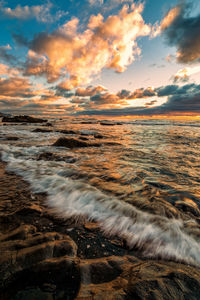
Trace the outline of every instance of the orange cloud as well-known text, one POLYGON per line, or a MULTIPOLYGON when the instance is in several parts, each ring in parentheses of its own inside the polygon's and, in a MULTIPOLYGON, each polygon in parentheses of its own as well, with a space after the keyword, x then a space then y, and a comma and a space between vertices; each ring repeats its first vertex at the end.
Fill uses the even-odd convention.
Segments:
POLYGON ((14 76, 19 74, 19 71, 17 69, 11 68, 7 65, 0 63, 0 75, 9 76, 14 76))
POLYGON ((79 96, 85 97, 88 96, 95 96, 93 95, 98 94, 107 90, 106 88, 100 85, 95 87, 90 86, 86 88, 77 88, 76 90, 76 94, 74 95, 79 96))
POLYGON ((191 75, 195 74, 200 72, 200 66, 195 66, 197 67, 188 67, 181 69, 174 75, 174 79, 175 81, 182 80, 188 80, 191 75))
POLYGON ((167 14, 162 21, 160 25, 160 30, 162 31, 169 27, 180 14, 181 10, 181 7, 179 6, 175 6, 177 7, 172 8, 167 14))
POLYGON ((102 15, 91 16, 87 28, 82 33, 78 32, 78 26, 79 20, 75 18, 65 24, 51 34, 40 34, 33 40, 31 48, 32 52, 32 57, 28 57, 26 74, 39 75, 46 74, 48 81, 54 81, 64 76, 70 76, 62 82, 60 86, 65 89, 71 89, 82 84, 87 84, 91 81, 93 77, 99 74, 103 68, 109 68, 113 69, 117 72, 122 72, 126 70, 127 66, 133 62, 138 54, 140 54, 140 50, 136 42, 137 37, 148 35, 151 30, 150 25, 145 24, 141 14, 143 10, 143 5, 132 4, 131 7, 125 4, 119 14, 110 16, 104 21, 102 15))
MULTIPOLYGON (((3 99, 8 100, 11 102, 16 99, 24 101, 24 99, 32 98, 32 102, 33 101, 37 100, 41 102, 49 103, 57 100, 61 98, 61 97, 55 95, 55 91, 44 88, 40 85, 37 89, 37 85, 35 86, 26 78, 19 76, 12 76, 10 77, 4 78, 0 78, 0 99, 5 100, 3 99)), ((0 73, 1 75, 1 71, 5 74, 6 71, 9 76, 9 72, 15 74, 15 70, 13 70, 9 71, 9 67, 8 69, 7 66, 3 65, 0 64, 0 73)))
POLYGON ((22 77, 19 77, 15 76, 17 77, 5 78, 0 78, 0 95, 6 96, 17 97, 33 97, 35 94, 33 90, 32 92, 32 86, 28 80, 22 77))
POLYGON ((44 75, 47 77, 47 81, 50 83, 54 82, 57 80, 58 80, 61 75, 61 71, 54 68, 49 63, 47 59, 44 55, 37 54, 37 53, 29 49, 27 57, 25 72, 24 70, 24 75, 44 75))
POLYGON ((154 37, 158 36, 160 34, 169 27, 180 14, 181 12, 181 6, 175 6, 175 7, 168 11, 168 12, 163 19, 160 24, 158 22, 153 26, 151 35, 154 37))

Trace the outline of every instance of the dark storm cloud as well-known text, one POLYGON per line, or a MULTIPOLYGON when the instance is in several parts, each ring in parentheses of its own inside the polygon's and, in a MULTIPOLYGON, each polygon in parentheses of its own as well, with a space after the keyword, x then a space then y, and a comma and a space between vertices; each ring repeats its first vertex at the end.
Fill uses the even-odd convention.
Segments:
POLYGON ((161 24, 161 30, 166 39, 166 40, 169 45, 177 47, 177 58, 178 62, 183 63, 200 62, 200 12, 195 16, 190 17, 189 15, 193 6, 191 2, 186 4, 186 1, 182 1, 179 5, 170 10, 166 16, 163 20, 161 24))

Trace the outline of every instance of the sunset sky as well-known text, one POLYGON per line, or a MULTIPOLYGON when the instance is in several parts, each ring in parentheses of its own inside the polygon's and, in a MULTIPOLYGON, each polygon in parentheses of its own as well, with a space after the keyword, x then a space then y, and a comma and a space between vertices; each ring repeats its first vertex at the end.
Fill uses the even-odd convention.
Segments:
POLYGON ((5 113, 20 114, 62 116, 69 115, 110 116, 114 117, 129 116, 144 117, 161 116, 200 116, 200 0, 187 1, 165 0, 128 1, 122 0, 66 0, 58 1, 20 0, 0 1, 0 23, 1 28, 0 43, 0 111, 5 113))

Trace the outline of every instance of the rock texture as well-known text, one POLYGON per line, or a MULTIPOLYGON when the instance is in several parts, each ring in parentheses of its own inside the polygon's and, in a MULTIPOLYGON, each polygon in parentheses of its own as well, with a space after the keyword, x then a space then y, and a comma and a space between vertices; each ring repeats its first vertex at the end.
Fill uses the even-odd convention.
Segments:
POLYGON ((7 300, 62 300, 66 299, 87 300, 122 300, 145 299, 166 300, 171 299, 182 300, 186 299, 198 300, 200 293, 200 273, 198 268, 174 262, 158 260, 148 260, 141 256, 139 251, 125 249, 123 241, 115 237, 111 238, 105 237, 99 229, 98 223, 82 221, 78 221, 72 219, 64 220, 57 217, 45 207, 45 194, 32 194, 28 185, 19 177, 12 173, 6 173, 4 164, 0 162, 0 272, 0 299, 7 300))

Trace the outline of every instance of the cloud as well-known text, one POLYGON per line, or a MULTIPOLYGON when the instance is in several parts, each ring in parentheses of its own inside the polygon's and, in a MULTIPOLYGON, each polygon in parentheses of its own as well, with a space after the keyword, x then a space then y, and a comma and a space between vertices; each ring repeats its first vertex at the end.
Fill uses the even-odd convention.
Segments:
POLYGON ((94 5, 104 4, 104 0, 88 0, 89 4, 93 6, 94 5))
POLYGON ((121 90, 121 91, 117 93, 117 96, 121 98, 122 99, 139 99, 151 97, 156 95, 156 94, 155 90, 151 87, 149 87, 145 89, 143 88, 137 89, 132 92, 125 90, 121 90))
POLYGON ((38 101, 33 102, 29 100, 25 101, 16 99, 11 101, 9 100, 0 100, 0 110, 5 113, 17 114, 40 115, 49 115, 51 116, 64 115, 64 116, 70 113, 72 113, 76 110, 75 106, 70 104, 66 105, 60 104, 48 104, 37 102, 38 101))
MULTIPOLYGON (((128 113, 136 115, 142 115, 142 111, 146 116, 149 112, 150 116, 152 113, 159 114, 166 114, 170 112, 176 111, 180 111, 193 110, 190 106, 194 104, 194 98, 195 100, 195 112, 198 105, 198 98, 200 87, 200 85, 192 83, 181 86, 174 84, 172 85, 162 86, 155 88, 150 87, 137 89, 133 91, 122 90, 115 94, 107 92, 98 92, 86 99, 85 100, 85 95, 89 96, 89 92, 85 94, 86 88, 83 93, 76 93, 76 97, 72 97, 71 103, 76 103, 81 110, 81 113, 86 114, 85 112, 89 112, 89 114, 101 114, 100 112, 108 114, 114 112, 119 116, 121 111, 123 115, 128 113), (138 101, 134 104, 140 105, 140 107, 135 107, 131 106, 131 100, 138 101), (167 102, 161 105, 158 104, 162 102, 167 102), (148 100, 145 103, 144 100, 148 100), (177 100, 180 99, 180 102, 177 100)), ((92 88, 88 89, 89 91, 92 91, 92 88)))
POLYGON ((23 46, 28 47, 29 45, 28 41, 23 35, 15 33, 12 33, 12 35, 14 42, 20 46, 23 46))
POLYGON ((74 93, 58 88, 46 89, 39 85, 33 89, 33 85, 25 78, 17 76, 13 77, 0 79, 0 109, 5 112, 32 113, 31 108, 37 114, 51 114, 55 115, 60 113, 62 114, 105 115, 118 116, 122 115, 149 116, 155 115, 200 114, 200 84, 191 83, 180 86, 175 84, 154 88, 143 88, 132 91, 122 90, 116 94, 110 93, 104 88, 100 86, 92 87, 88 87, 84 89, 77 89, 74 93), (131 100, 134 100, 134 106, 131 105, 131 100), (166 101, 161 106, 159 103, 166 101))
POLYGON ((160 97, 161 97, 174 95, 179 96, 184 94, 187 95, 187 93, 189 98, 189 95, 196 93, 199 91, 200 85, 197 85, 193 83, 189 84, 186 84, 182 86, 174 85, 170 85, 164 86, 157 88, 156 89, 157 96, 160 97))
POLYGON ((170 54, 166 56, 165 60, 169 63, 171 63, 175 61, 176 57, 175 55, 170 54))
POLYGON ((175 46, 177 49, 177 61, 181 63, 192 63, 200 61, 200 14, 193 16, 189 16, 193 4, 186 3, 186 1, 181 1, 181 3, 170 10, 164 18, 161 23, 159 29, 157 33, 161 32, 164 36, 167 42, 171 46, 175 46))
POLYGON ((10 101, 13 101, 13 99, 20 98, 21 100, 29 98, 32 98, 32 101, 34 101, 36 96, 41 101, 50 102, 54 100, 59 99, 59 97, 55 95, 54 91, 41 87, 37 87, 37 85, 33 85, 28 79, 20 76, 17 74, 16 76, 15 70, 10 68, 9 67, 2 64, 0 64, 0 72, 2 71, 5 76, 6 73, 7 77, 5 78, 0 78, 0 99, 10 99, 10 101))
POLYGON ((15 76, 16 77, 6 78, 0 78, 0 96, 19 97, 33 97, 35 94, 32 86, 28 80, 24 78, 15 76))
POLYGON ((120 99, 124 99, 128 98, 131 93, 129 90, 122 89, 122 90, 117 93, 117 95, 120 99))
POLYGON ((86 97, 89 96, 93 96, 97 94, 101 94, 100 93, 105 91, 108 90, 104 87, 99 85, 99 86, 94 87, 90 86, 86 88, 77 88, 76 91, 75 95, 78 96, 86 97))
POLYGON ((32 51, 39 55, 45 57, 34 67, 34 72, 29 70, 31 63, 27 62, 28 67, 26 73, 29 74, 39 75, 43 74, 47 76, 48 81, 53 81, 63 77, 64 74, 69 77, 62 82, 60 86, 66 89, 71 89, 83 84, 87 84, 105 68, 113 69, 117 72, 124 72, 129 64, 130 65, 141 52, 136 42, 137 37, 145 36, 149 34, 151 29, 149 25, 145 24, 141 14, 143 10, 143 5, 132 4, 131 7, 124 5, 118 15, 111 15, 104 22, 103 15, 91 16, 87 27, 83 32, 79 32, 79 20, 75 18, 65 24, 50 34, 42 33, 36 36, 32 42, 30 47, 32 51))
POLYGON ((37 53, 31 50, 28 51, 27 59, 25 65, 24 75, 26 76, 29 75, 45 75, 49 83, 55 82, 57 80, 62 76, 62 71, 60 70, 56 70, 49 62, 46 56, 41 54, 37 54, 37 53))
POLYGON ((25 20, 35 18, 39 22, 54 22, 59 19, 67 13, 65 13, 59 10, 55 15, 51 15, 50 11, 52 7, 53 6, 51 2, 47 2, 46 4, 40 5, 35 5, 31 6, 25 5, 27 6, 22 6, 19 4, 14 8, 13 9, 4 5, 4 2, 0 2, 0 13, 5 16, 10 18, 14 18, 22 20, 25 20))
POLYGON ((7 52, 10 50, 11 50, 11 46, 8 44, 9 45, 1 46, 0 47, 0 60, 5 61, 9 63, 10 63, 14 64, 12 63, 16 62, 16 58, 12 55, 7 52))
POLYGON ((110 9, 108 8, 112 9, 117 6, 123 3, 133 3, 134 0, 88 0, 89 4, 92 6, 103 6, 104 9, 110 9))
POLYGON ((96 105, 106 105, 104 104, 111 105, 123 105, 128 103, 124 101, 125 100, 119 98, 116 94, 112 94, 112 93, 107 92, 102 94, 97 94, 95 95, 90 97, 90 102, 91 102, 96 105))
POLYGON ((187 67, 179 70, 174 76, 174 82, 181 82, 188 81, 190 76, 200 72, 200 66, 195 66, 197 67, 187 67))
POLYGON ((19 74, 19 71, 17 69, 9 67, 8 65, 2 64, 0 62, 0 75, 7 76, 15 76, 19 74))
MULTIPOLYGON (((95 110, 100 109, 108 109, 119 108, 132 105, 130 103, 131 100, 143 100, 147 98, 151 98, 153 96, 157 95, 156 91, 151 88, 152 87, 148 88, 144 89, 145 88, 137 89, 133 92, 126 90, 122 90, 115 94, 113 93, 108 92, 106 89, 101 87, 102 86, 97 86, 97 87, 79 88, 76 91, 75 95, 76 97, 71 100, 71 103, 77 103, 79 107, 81 107, 87 110, 91 109, 95 110), (85 98, 85 97, 90 97, 86 99, 85 98)), ((151 100, 151 103, 148 105, 152 105, 157 101, 155 100, 151 100)))
POLYGON ((158 102, 156 101, 158 100, 154 100, 150 101, 146 103, 145 104, 146 107, 148 107, 153 105, 158 102))
MULTIPOLYGON (((103 115, 120 116, 127 115, 144 116, 161 115, 194 114, 200 114, 200 85, 192 83, 193 84, 186 84, 182 86, 172 85, 162 86, 154 89, 155 99, 152 99, 151 93, 146 99, 150 98, 151 100, 143 105, 139 107, 127 106, 125 102, 125 107, 122 107, 117 95, 122 95, 122 93, 127 100, 130 94, 131 95, 137 94, 137 90, 132 92, 127 92, 129 91, 124 90, 120 92, 116 95, 110 94, 112 95, 96 95, 91 97, 91 101, 96 105, 91 105, 91 103, 87 103, 84 107, 84 110, 77 112, 78 115, 82 114, 85 115, 103 115), (167 98, 165 103, 161 105, 158 105, 160 99, 164 99, 167 98), (99 107, 98 103, 102 104, 99 107), (152 107, 152 106, 152 105, 158 104, 152 107), (125 97, 126 94, 128 97, 125 97)), ((139 89, 144 91, 146 89, 139 89)))

